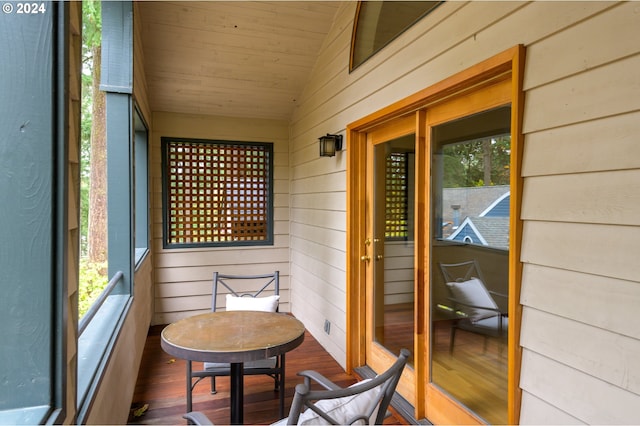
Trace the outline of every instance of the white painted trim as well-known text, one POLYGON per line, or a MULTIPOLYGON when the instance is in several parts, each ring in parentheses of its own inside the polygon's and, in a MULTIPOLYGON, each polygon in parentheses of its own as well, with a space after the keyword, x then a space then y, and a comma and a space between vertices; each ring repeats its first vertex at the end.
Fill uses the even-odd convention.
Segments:
POLYGON ((494 202, 481 213, 480 213, 479 217, 483 217, 496 206, 507 197, 510 196, 510 191, 507 191, 507 192, 494 201, 494 202))
POLYGON ((447 239, 452 240, 457 236, 464 227, 466 223, 467 224, 472 228, 480 240, 480 242, 484 245, 488 245, 488 243, 473 223, 471 219, 468 216, 457 229, 454 233, 450 235, 447 239))

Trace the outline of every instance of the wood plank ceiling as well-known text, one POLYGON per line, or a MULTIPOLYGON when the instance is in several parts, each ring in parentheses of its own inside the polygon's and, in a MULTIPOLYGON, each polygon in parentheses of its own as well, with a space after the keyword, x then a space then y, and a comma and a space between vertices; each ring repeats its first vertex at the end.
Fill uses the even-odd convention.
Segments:
POLYGON ((310 1, 253 2, 245 1, 198 1, 194 2, 142 1, 138 4, 142 26, 142 42, 149 99, 152 110, 196 114, 289 120, 307 81, 340 3, 335 1, 314 2, 310 1))

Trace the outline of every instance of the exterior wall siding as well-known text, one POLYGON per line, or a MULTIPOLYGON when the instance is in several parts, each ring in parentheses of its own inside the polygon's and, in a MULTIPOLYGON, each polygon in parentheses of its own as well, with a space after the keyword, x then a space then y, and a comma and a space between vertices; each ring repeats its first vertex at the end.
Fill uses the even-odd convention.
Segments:
POLYGON ((280 270, 280 311, 289 312, 289 178, 288 131, 286 123, 269 120, 243 119, 153 112, 153 127, 151 134, 151 157, 152 225, 155 283, 154 295, 155 313, 152 324, 167 324, 182 318, 210 310, 213 272, 218 271, 233 274, 255 274, 280 270), (248 246, 209 248, 163 249, 161 149, 161 137, 174 137, 274 143, 274 246, 248 246))
MULTIPOLYGON (((78 219, 80 215, 80 196, 78 188, 80 188, 80 139, 79 130, 81 126, 81 67, 79 63, 81 59, 82 39, 82 15, 81 4, 70 4, 69 5, 69 103, 69 138, 67 142, 68 153, 67 155, 69 183, 69 206, 67 224, 68 251, 67 255, 69 272, 78 270, 80 261, 79 256, 80 224, 78 219)), ((76 386, 77 378, 78 342, 78 291, 79 285, 78 274, 69 273, 67 281, 67 293, 65 302, 71 314, 66 316, 65 323, 66 343, 66 373, 65 380, 68 385, 63 400, 65 416, 63 424, 72 424, 76 415, 77 403, 77 391, 76 386)))
POLYGON ((639 146, 629 142, 640 126, 637 115, 640 89, 640 45, 628 41, 640 37, 640 8, 632 2, 612 7, 530 46, 525 77, 526 100, 524 125, 525 147, 523 170, 525 181, 522 214, 525 221, 521 258, 525 264, 522 284, 523 326, 521 331, 523 351, 521 386, 523 390, 522 423, 556 422, 565 415, 582 423, 639 423, 640 415, 635 407, 640 403, 640 369, 636 361, 640 353, 640 333, 633 323, 633 313, 640 302, 640 267, 635 259, 640 247, 639 146), (564 413, 556 417, 547 415, 554 409, 541 410, 539 401, 564 413))
POLYGON ((153 281, 151 256, 147 256, 135 273, 134 299, 115 345, 99 386, 96 390, 94 402, 87 415, 86 424, 126 424, 128 419, 137 379, 137 374, 131 374, 138 371, 140 365, 152 314, 151 304, 153 291, 153 281))
POLYGON ((414 241, 392 241, 390 242, 385 242, 384 251, 385 258, 384 295, 384 305, 393 304, 414 303, 414 241))
POLYGON ((342 365, 346 365, 346 285, 345 278, 346 216, 345 166, 349 148, 332 158, 318 158, 317 137, 326 133, 344 133, 346 125, 519 43, 527 46, 524 121, 525 144, 522 174, 524 178, 522 260, 524 264, 521 302, 523 306, 521 387, 523 391, 521 423, 639 423, 640 373, 637 361, 640 351, 640 340, 633 310, 640 302, 640 271, 636 257, 640 250, 640 150, 636 137, 640 128, 640 7, 635 3, 582 2, 450 2, 442 5, 350 74, 347 67, 355 3, 342 4, 291 123, 291 310, 342 365), (333 321, 330 335, 323 332, 324 319, 333 321))

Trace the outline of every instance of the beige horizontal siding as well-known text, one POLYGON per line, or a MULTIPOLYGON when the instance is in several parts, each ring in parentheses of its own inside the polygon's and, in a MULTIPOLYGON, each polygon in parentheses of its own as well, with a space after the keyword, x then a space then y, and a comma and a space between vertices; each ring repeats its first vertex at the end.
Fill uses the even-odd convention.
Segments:
POLYGON ((640 335, 634 320, 640 298, 640 266, 635 259, 640 251, 640 181, 637 136, 640 124, 638 97, 640 93, 640 46, 634 42, 640 35, 640 11, 633 2, 606 5, 600 12, 531 45, 527 52, 525 116, 524 120, 525 142, 523 173, 525 177, 522 217, 525 221, 522 248, 524 267, 521 302, 524 306, 521 338, 524 354, 522 363, 521 386, 524 392, 521 419, 527 423, 550 424, 579 421, 586 423, 637 423, 640 419, 636 408, 640 402, 640 370, 636 361, 640 352, 640 335))
MULTIPOLYGON (((344 192, 328 192, 326 193, 318 193, 296 194, 291 196, 292 217, 294 216, 297 209, 307 209, 320 208, 324 210, 329 210, 343 213, 346 219, 346 196, 344 192)), ((344 227, 346 223, 345 219, 345 224, 335 225, 344 227)))
MULTIPOLYGON (((637 100, 640 96, 640 74, 628 71, 640 69, 640 55, 635 55, 584 72, 528 91, 525 100, 525 114, 523 126, 525 133, 557 127, 619 114, 624 114, 639 109, 637 100), (594 99, 596 92, 598 96, 594 99)), ((530 60, 535 61, 535 57, 530 60)))
MULTIPOLYGON (((260 248, 252 248, 242 247, 234 250, 222 249, 217 249, 213 252, 216 259, 216 263, 222 265, 233 265, 239 259, 254 258, 256 267, 248 267, 255 270, 261 264, 271 264, 282 261, 288 255, 288 249, 284 247, 266 251, 260 248), (260 258, 255 257, 259 250, 260 258)), ((186 249, 166 250, 156 255, 157 262, 161 264, 166 268, 195 267, 208 264, 212 255, 212 249, 202 248, 192 250, 186 249)))
POLYGON ((414 303, 414 247, 413 242, 386 242, 384 246, 384 304, 414 303))
POLYGON ((344 237, 344 232, 339 230, 324 228, 314 225, 308 225, 292 222, 291 227, 292 233, 296 233, 296 235, 301 235, 303 232, 306 237, 306 241, 300 241, 300 247, 307 247, 309 251, 311 246, 315 250, 321 250, 321 247, 325 247, 329 250, 338 250, 344 252, 344 247, 340 243, 340 239, 344 237))
MULTIPOLYGON (((279 263, 261 263, 252 262, 253 256, 247 256, 242 259, 238 258, 233 264, 220 264, 206 265, 194 267, 159 267, 156 271, 156 282, 161 283, 173 282, 182 284, 194 281, 200 281, 204 280, 208 277, 212 277, 215 271, 232 274, 260 274, 281 270, 285 275, 287 267, 287 262, 283 261, 279 263)), ((257 252, 254 256, 259 255, 257 252)), ((210 259, 209 263, 213 263, 210 259)))
MULTIPOLYGON (((638 424, 640 420, 640 412, 637 408, 638 396, 623 389, 593 377, 578 370, 549 358, 526 349, 523 353, 523 361, 521 386, 525 391, 535 395, 552 405, 559 408, 587 424, 638 424)), ((539 418, 546 415, 542 411, 531 420, 535 423, 540 424, 539 418)), ((551 419, 550 424, 558 424, 557 419, 551 419)), ((524 415, 529 416, 530 411, 524 415)))
POLYGON ((640 111, 635 111, 619 115, 610 116, 589 121, 531 133, 526 135, 522 174, 526 177, 545 175, 554 175, 568 173, 581 173, 614 170, 636 169, 640 167, 640 146, 637 142, 637 126, 640 121, 640 111), (615 141, 615 143, 608 143, 604 141, 615 141), (553 155, 548 154, 553 151, 553 155))
POLYGON ((528 219, 571 222, 627 225, 640 225, 640 193, 638 186, 640 179, 640 169, 633 170, 621 170, 593 173, 583 173, 527 178, 523 191, 527 194, 522 206, 522 219, 528 219))
POLYGON ((303 208, 299 206, 300 208, 293 210, 291 219, 292 223, 297 223, 303 225, 315 226, 323 228, 327 228, 332 227, 339 231, 346 231, 346 215, 344 211, 332 210, 320 210, 309 208, 303 208))
MULTIPOLYGON (((579 370, 594 377, 636 394, 640 394, 640 365, 637 361, 640 356, 640 340, 620 334, 612 333, 610 329, 604 329, 569 319, 563 316, 534 309, 526 309, 523 316, 522 343, 527 349, 579 370)), ((615 315, 614 309, 602 305, 599 309, 615 315)))
POLYGON ((594 274, 532 264, 525 264, 524 277, 522 284, 521 303, 526 307, 531 307, 552 314, 640 340, 640 330, 632 319, 640 305, 640 286, 635 282, 594 274))
POLYGON ((288 133, 286 123, 277 121, 203 116, 183 114, 155 113, 152 140, 153 147, 151 156, 153 201, 152 218, 155 283, 155 324, 165 324, 193 314, 209 311, 211 302, 211 282, 214 271, 232 274, 258 274, 280 270, 281 301, 280 310, 286 312, 290 310, 289 299, 289 174, 288 133), (163 222, 162 213, 162 189, 160 141, 162 136, 221 140, 274 142, 274 244, 270 246, 240 246, 232 247, 164 249, 162 245, 163 222))
POLYGON ((637 260, 640 241, 640 227, 570 223, 528 221, 524 225, 522 248, 522 260, 526 263, 530 263, 626 280, 638 282, 640 275, 640 264, 637 260))
POLYGON ((346 70, 355 4, 347 1, 340 9, 290 124, 291 192, 291 302, 293 311, 339 362, 345 362, 345 273, 346 151, 332 158, 318 158, 317 137, 325 133, 343 132, 347 124, 417 92, 519 43, 527 46, 524 117, 525 144, 522 174, 525 178, 522 211, 524 230, 522 242, 523 279, 522 302, 524 306, 521 422, 531 424, 640 422, 635 407, 640 406, 637 387, 638 369, 630 362, 637 357, 638 333, 633 309, 638 306, 640 226, 640 146, 637 142, 640 129, 640 11, 636 2, 446 2, 351 73, 346 70), (334 322, 330 336, 324 333, 321 326, 326 318, 334 322))
POLYGON ((583 425, 583 422, 567 413, 527 392, 523 390, 522 397, 522 413, 519 424, 524 425, 556 424, 557 425, 583 425), (530 419, 532 413, 537 414, 530 419))
MULTIPOLYGON (((296 253, 296 262, 307 262, 309 269, 304 271, 296 269, 291 271, 295 274, 304 272, 315 274, 306 284, 307 293, 303 295, 294 292, 292 298, 292 304, 300 297, 307 299, 317 298, 317 304, 313 304, 312 311, 323 312, 324 308, 328 308, 331 314, 335 314, 345 309, 345 300, 343 296, 342 290, 338 284, 343 272, 336 269, 322 269, 322 263, 308 258, 296 253)), ((321 317, 322 322, 318 324, 311 321, 310 326, 318 326, 322 327, 324 319, 329 319, 341 329, 344 331, 346 322, 344 316, 336 315, 317 315, 321 317)))
MULTIPOLYGON (((567 2, 562 5, 554 6, 554 12, 557 12, 557 8, 572 9, 573 14, 557 13, 550 14, 550 20, 561 19, 565 25, 559 32, 528 46, 528 55, 539 60, 527 61, 525 75, 525 91, 531 89, 608 63, 637 53, 637 47, 632 43, 621 42, 621 40, 637 40, 640 36, 640 28, 637 23, 637 4, 633 2, 624 3, 598 2, 567 2), (588 13, 599 12, 589 19, 581 19, 588 13), (553 66, 548 65, 549 60, 553 62, 553 66), (606 30, 596 30, 599 28, 606 28, 606 30)), ((545 5, 538 5, 541 12, 550 9, 545 5)))

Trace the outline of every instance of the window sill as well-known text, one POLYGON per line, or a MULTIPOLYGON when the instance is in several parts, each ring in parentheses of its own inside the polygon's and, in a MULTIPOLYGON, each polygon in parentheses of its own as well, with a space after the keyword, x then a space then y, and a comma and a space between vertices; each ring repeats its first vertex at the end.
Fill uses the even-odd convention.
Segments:
POLYGON ((83 418, 87 415, 87 411, 94 397, 104 370, 129 307, 132 299, 129 294, 119 295, 115 294, 109 296, 81 335, 78 340, 77 396, 78 406, 78 422, 84 423, 83 418))
POLYGON ((0 424, 7 425, 11 424, 15 425, 22 424, 41 424, 45 419, 46 421, 47 414, 52 407, 46 405, 42 406, 38 406, 0 411, 0 424))
POLYGON ((134 260, 135 270, 137 270, 149 253, 150 252, 148 248, 135 248, 134 255, 134 260))

